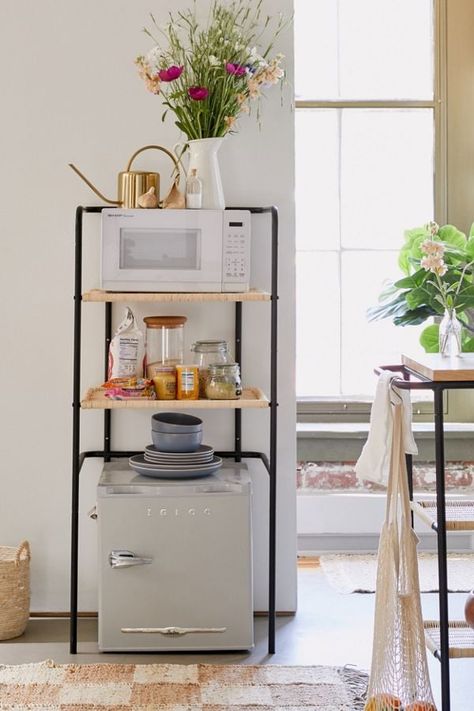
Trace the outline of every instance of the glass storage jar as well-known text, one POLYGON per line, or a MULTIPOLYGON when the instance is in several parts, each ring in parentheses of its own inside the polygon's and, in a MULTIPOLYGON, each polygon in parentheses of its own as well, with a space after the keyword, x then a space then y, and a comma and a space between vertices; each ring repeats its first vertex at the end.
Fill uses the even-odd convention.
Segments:
POLYGON ((146 377, 152 379, 155 375, 158 369, 164 366, 173 366, 183 363, 184 345, 184 328, 187 318, 183 316, 150 316, 143 319, 146 325, 146 377))
POLYGON ((206 399, 206 388, 210 364, 221 364, 231 362, 232 359, 226 341, 221 339, 197 340, 190 349, 194 352, 194 364, 199 367, 199 375, 200 397, 206 399))
POLYGON ((238 363, 227 363, 223 364, 209 364, 209 373, 206 388, 206 395, 208 399, 236 399, 240 398, 242 391, 240 375, 240 368, 238 363))

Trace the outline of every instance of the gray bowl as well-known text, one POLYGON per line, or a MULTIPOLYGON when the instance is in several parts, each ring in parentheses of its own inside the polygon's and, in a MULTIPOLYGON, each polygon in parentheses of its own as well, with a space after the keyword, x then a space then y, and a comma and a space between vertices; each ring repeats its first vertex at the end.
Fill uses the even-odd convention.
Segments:
POLYGON ((165 433, 152 430, 152 439, 154 447, 159 451, 164 452, 194 452, 198 450, 202 441, 202 431, 195 432, 173 433, 165 433))
POLYGON ((157 413, 152 416, 152 431, 173 434, 177 434, 202 432, 203 424, 201 419, 197 417, 188 414, 171 412, 173 413, 157 413))

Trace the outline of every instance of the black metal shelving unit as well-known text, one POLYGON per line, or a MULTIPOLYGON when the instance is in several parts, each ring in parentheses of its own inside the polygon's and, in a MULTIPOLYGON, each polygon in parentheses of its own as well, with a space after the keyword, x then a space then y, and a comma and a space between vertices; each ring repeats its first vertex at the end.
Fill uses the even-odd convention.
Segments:
MULTIPOLYGON (((450 674, 450 643, 449 634, 450 628, 448 608, 447 540, 446 542, 447 517, 445 490, 444 418, 443 405, 444 392, 453 389, 474 389, 474 380, 433 380, 414 371, 405 365, 384 365, 374 370, 378 375, 384 370, 392 371, 395 375, 392 384, 401 389, 416 390, 432 390, 434 398, 435 451, 436 485, 436 519, 429 523, 437 535, 438 570, 439 582, 439 644, 432 651, 434 656, 440 661, 441 671, 441 690, 442 706, 441 711, 451 711, 450 674)), ((410 497, 412 504, 412 509, 416 514, 420 514, 420 508, 413 501, 413 478, 412 455, 406 455, 410 497)))
MULTIPOLYGON (((82 347, 82 320, 83 216, 88 213, 99 214, 107 206, 80 206, 76 208, 75 227, 74 335, 73 340, 73 400, 71 532, 70 613, 70 654, 77 654, 78 596, 79 503, 80 473, 85 460, 89 458, 100 458, 107 463, 113 458, 128 457, 138 453, 134 451, 111 450, 112 418, 110 409, 104 409, 103 436, 103 450, 81 451, 81 369, 82 347)), ((250 211, 253 215, 269 215, 271 219, 271 272, 270 313, 270 397, 268 405, 270 418, 269 453, 242 450, 242 409, 236 408, 234 412, 234 447, 233 451, 215 452, 220 456, 234 459, 238 463, 244 458, 260 459, 269 475, 269 540, 268 621, 268 653, 273 654, 275 649, 276 595, 276 494, 277 472, 277 359, 278 325, 278 211, 275 206, 265 207, 235 207, 227 209, 250 211)), ((235 299, 235 360, 242 365, 242 328, 243 322, 242 303, 246 300, 244 294, 242 300, 235 299)), ((107 301, 105 296, 104 300, 105 312, 104 343, 105 363, 104 372, 107 379, 108 350, 112 334, 112 301, 107 301)), ((134 293, 129 293, 126 298, 133 303, 134 293)))

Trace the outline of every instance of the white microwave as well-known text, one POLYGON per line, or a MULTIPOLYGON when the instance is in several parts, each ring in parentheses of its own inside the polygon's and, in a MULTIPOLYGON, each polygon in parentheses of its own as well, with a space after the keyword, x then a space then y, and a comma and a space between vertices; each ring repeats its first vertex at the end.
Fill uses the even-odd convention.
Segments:
POLYGON ((107 291, 144 292, 244 292, 249 290, 250 274, 250 212, 245 210, 133 209, 107 208, 102 211, 101 258, 101 288, 107 291))

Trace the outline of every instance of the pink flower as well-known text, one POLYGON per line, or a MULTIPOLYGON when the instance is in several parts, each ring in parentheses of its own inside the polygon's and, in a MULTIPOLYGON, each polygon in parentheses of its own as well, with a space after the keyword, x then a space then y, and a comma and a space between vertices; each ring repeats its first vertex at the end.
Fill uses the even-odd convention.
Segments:
POLYGON ((190 98, 196 101, 200 101, 204 100, 208 97, 209 93, 208 89, 205 87, 193 86, 188 89, 188 94, 190 98))
POLYGON ((175 80, 180 77, 184 69, 184 66, 179 66, 173 65, 165 69, 161 69, 158 74, 160 80, 164 82, 170 82, 175 80))
POLYGON ((447 271, 447 267, 441 255, 434 254, 430 254, 421 260, 421 267, 428 271, 443 276, 447 271))
POLYGON ((439 257, 443 256, 445 251, 445 247, 442 243, 435 241, 431 239, 427 239, 422 242, 420 246, 421 251, 425 254, 439 257))
POLYGON ((227 62, 225 65, 226 70, 228 74, 239 76, 245 75, 247 73, 247 69, 245 66, 233 63, 227 62))

